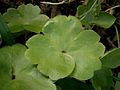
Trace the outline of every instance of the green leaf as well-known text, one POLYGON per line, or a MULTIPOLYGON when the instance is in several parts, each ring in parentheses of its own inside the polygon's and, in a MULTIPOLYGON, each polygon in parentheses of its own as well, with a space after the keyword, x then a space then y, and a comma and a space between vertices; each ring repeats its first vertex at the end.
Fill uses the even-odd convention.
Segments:
POLYGON ((49 79, 45 77, 36 69, 34 65, 30 64, 32 63, 24 57, 24 54, 27 48, 24 46, 20 44, 16 44, 16 45, 11 46, 13 47, 7 46, 5 47, 0 49, 0 78, 1 76, 0 81, 0 90, 56 90, 56 88, 52 81, 49 79), (13 77, 14 75, 14 79, 13 77))
POLYGON ((8 58, 9 55, 10 57, 9 52, 5 52, 3 51, 8 51, 11 49, 9 48, 3 48, 1 49, 0 50, 0 90, 2 90, 3 86, 4 88, 5 83, 7 83, 10 79, 11 81, 12 75, 11 76, 12 71, 10 61, 6 58, 8 58), (5 57, 6 56, 8 57, 5 57))
MULTIPOLYGON (((77 15, 81 17, 81 19, 84 15, 85 16, 90 13, 94 11, 95 13, 96 9, 98 3, 99 5, 98 6, 101 4, 97 2, 99 1, 97 0, 88 0, 87 2, 86 0, 86 5, 79 5, 77 9, 77 15)), ((100 8, 99 9, 100 11, 100 8)))
POLYGON ((110 90, 110 88, 111 88, 113 84, 112 71, 110 69, 104 68, 106 69, 103 69, 96 71, 93 78, 92 79, 92 83, 95 89, 96 90, 110 90))
MULTIPOLYGON (((115 85, 115 90, 120 90, 120 81, 117 81, 115 85)), ((118 78, 120 78, 120 72, 118 75, 118 78)))
POLYGON ((34 6, 31 4, 23 5, 25 4, 21 5, 16 9, 14 8, 9 8, 6 13, 3 14, 4 18, 5 18, 7 23, 8 23, 9 29, 10 27, 11 32, 19 32, 25 29, 26 30, 33 31, 31 32, 39 33, 42 29, 42 28, 49 18, 45 15, 41 14, 40 13, 40 8, 38 6, 34 6))
POLYGON ((18 44, 11 47, 11 58, 7 58, 10 59, 11 63, 12 61, 12 65, 14 72, 14 73, 16 76, 16 78, 19 74, 19 73, 23 72, 21 71, 23 70, 29 66, 31 66, 32 65, 30 61, 25 58, 24 56, 26 49, 26 47, 20 44, 18 44), (24 62, 24 63, 23 64, 23 62, 24 62))
POLYGON ((93 23, 99 26, 104 28, 108 28, 113 25, 114 21, 115 23, 116 18, 108 13, 102 11, 97 15, 96 14, 95 18, 92 23, 93 23))
POLYGON ((104 46, 100 43, 99 42, 100 37, 93 31, 91 30, 87 30, 89 31, 85 31, 80 33, 78 38, 75 41, 73 45, 74 46, 75 44, 77 48, 75 49, 73 46, 73 52, 69 53, 74 57, 74 59, 76 62, 76 66, 74 71, 72 75, 74 75, 72 76, 82 80, 91 78, 93 75, 94 71, 100 69, 101 67, 101 63, 99 59, 103 54, 104 52, 104 46), (91 37, 88 37, 89 36, 91 37))
POLYGON ((117 49, 114 49, 110 51, 107 53, 106 54, 101 60, 103 67, 112 68, 113 69, 114 68, 118 68, 116 67, 120 66, 120 48, 115 48, 117 49))
POLYGON ((2 16, 1 14, 0 16, 0 34, 5 42, 9 45, 13 45, 15 42, 12 36, 6 23, 5 22, 5 21, 2 16))
POLYGON ((84 25, 93 25, 94 24, 101 27, 106 28, 110 28, 108 27, 112 26, 116 19, 115 17, 105 12, 101 11, 101 0, 88 0, 88 1, 87 5, 79 5, 77 9, 77 15, 80 19, 84 25))
POLYGON ((78 19, 72 16, 67 17, 63 16, 57 16, 46 23, 43 29, 44 35, 44 36, 39 34, 32 37, 27 41, 26 45, 28 46, 28 50, 26 52, 26 57, 30 59, 34 64, 38 64, 38 66, 37 68, 44 74, 48 76, 52 79, 55 80, 66 77, 69 75, 71 75, 71 76, 81 80, 85 80, 91 78, 93 75, 94 71, 100 69, 101 67, 101 63, 99 59, 103 54, 104 52, 104 47, 99 41, 100 38, 98 34, 91 30, 87 30, 83 31, 82 28, 81 24, 78 19))
POLYGON ((98 14, 101 9, 101 1, 97 0, 88 0, 87 4, 85 5, 79 5, 77 9, 77 15, 80 19, 84 25, 89 25, 90 24, 91 25, 93 20, 94 20, 95 15, 98 14))
POLYGON ((37 68, 30 68, 30 69, 25 71, 21 73, 20 74, 19 78, 18 76, 17 79, 13 80, 6 84, 3 90, 56 90, 56 88, 52 81, 49 79, 45 77, 40 73, 35 69, 37 68))

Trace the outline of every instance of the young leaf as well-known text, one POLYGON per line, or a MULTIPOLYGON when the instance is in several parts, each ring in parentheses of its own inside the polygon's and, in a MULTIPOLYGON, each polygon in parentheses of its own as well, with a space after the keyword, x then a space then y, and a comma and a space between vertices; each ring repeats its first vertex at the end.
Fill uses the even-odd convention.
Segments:
POLYGON ((5 19, 8 24, 9 28, 10 28, 11 32, 18 32, 24 30, 24 29, 27 30, 37 33, 39 33, 41 30, 43 26, 49 18, 45 15, 41 14, 40 13, 40 8, 38 6, 34 6, 31 4, 23 5, 25 4, 21 5, 16 9, 14 8, 9 8, 6 13, 3 14, 3 15, 5 19))
POLYGON ((99 0, 88 0, 88 1, 87 5, 79 5, 77 9, 77 15, 80 19, 84 25, 90 25, 94 24, 104 28, 110 28, 108 27, 112 26, 116 19, 115 17, 105 12, 99 10, 101 10, 101 1, 99 0))
POLYGON ((110 69, 117 68, 119 65, 120 67, 120 48, 115 48, 117 49, 114 49, 107 53, 101 60, 103 67, 112 68, 110 69))
POLYGON ((95 17, 92 23, 93 23, 101 27, 106 28, 110 28, 108 27, 112 26, 116 19, 115 17, 105 12, 102 12, 102 11, 96 16, 95 17))
POLYGON ((0 49, 0 78, 1 76, 0 81, 0 90, 56 90, 56 88, 52 81, 49 79, 45 77, 39 72, 38 71, 35 67, 35 66, 31 64, 31 62, 24 57, 24 55, 26 48, 25 46, 18 44, 14 45, 12 47, 8 46, 0 49))
POLYGON ((72 16, 67 17, 63 16, 56 16, 56 17, 46 23, 43 29, 44 35, 36 35, 29 39, 26 44, 28 46, 28 50, 26 52, 26 57, 30 59, 33 63, 38 64, 38 66, 37 68, 44 74, 48 76, 52 79, 55 80, 66 77, 69 75, 71 75, 71 76, 81 80, 85 80, 91 78, 93 75, 94 71, 100 69, 101 67, 101 63, 99 59, 103 54, 104 52, 104 46, 100 43, 99 42, 100 37, 94 31, 90 30, 83 31, 82 28, 81 24, 78 19, 72 16))
POLYGON ((91 25, 93 20, 94 20, 95 15, 98 14, 101 9, 101 1, 97 0, 87 0, 89 1, 85 4, 87 5, 79 5, 77 9, 77 15, 80 19, 84 25, 90 24, 91 25))
POLYGON ((106 69, 103 69, 96 71, 93 78, 92 79, 92 83, 95 89, 96 90, 110 90, 110 88, 111 88, 113 84, 112 71, 110 69, 104 68, 106 69))

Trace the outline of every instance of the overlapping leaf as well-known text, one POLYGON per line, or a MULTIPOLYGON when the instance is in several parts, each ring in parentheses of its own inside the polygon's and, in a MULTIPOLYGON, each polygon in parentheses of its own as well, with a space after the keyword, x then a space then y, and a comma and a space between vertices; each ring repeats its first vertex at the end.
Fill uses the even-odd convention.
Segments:
POLYGON ((20 75, 15 79, 6 84, 4 88, 2 89, 5 90, 56 90, 56 88, 52 81, 51 80, 47 78, 42 75, 41 76, 41 72, 40 74, 36 69, 37 68, 32 68, 34 67, 30 68, 27 72, 27 70, 22 72, 23 73, 19 73, 20 75))
POLYGON ((44 35, 36 35, 29 39, 27 42, 28 49, 26 53, 26 57, 30 59, 33 63, 38 64, 38 69, 44 74, 48 76, 52 79, 55 80, 66 77, 69 75, 76 78, 81 80, 85 80, 91 78, 93 75, 94 71, 100 69, 101 67, 101 63, 99 59, 103 54, 104 52, 104 46, 100 43, 99 42, 100 37, 95 32, 91 30, 87 30, 83 31, 82 28, 81 24, 78 19, 72 16, 67 17, 63 16, 58 16, 54 18, 46 23, 43 29, 44 35))
POLYGON ((23 5, 25 4, 21 5, 16 9, 14 8, 9 8, 6 13, 3 14, 4 18, 5 18, 7 23, 8 23, 9 29, 10 27, 11 32, 18 32, 24 30, 24 29, 27 30, 37 33, 39 33, 41 30, 43 26, 49 18, 45 15, 41 14, 40 13, 40 8, 38 6, 34 6, 31 4, 23 5))
POLYGON ((8 52, 3 52, 8 50, 9 52, 10 48, 6 48, 8 49, 4 48, 4 49, 0 49, 0 90, 2 90, 3 86, 4 88, 5 83, 7 83, 10 79, 11 81, 12 76, 11 73, 12 71, 10 61, 7 59, 9 55, 9 57, 10 57, 8 52), (3 55, 6 54, 6 57, 3 55), (1 55, 1 53, 2 53, 2 54, 1 55))
POLYGON ((7 46, 9 47, 5 47, 1 49, 0 50, 0 90, 56 90, 56 88, 52 81, 50 79, 46 78, 43 76, 41 74, 30 62, 30 61, 25 58, 24 55, 26 49, 27 48, 22 45, 19 44, 15 45, 11 47, 7 46))

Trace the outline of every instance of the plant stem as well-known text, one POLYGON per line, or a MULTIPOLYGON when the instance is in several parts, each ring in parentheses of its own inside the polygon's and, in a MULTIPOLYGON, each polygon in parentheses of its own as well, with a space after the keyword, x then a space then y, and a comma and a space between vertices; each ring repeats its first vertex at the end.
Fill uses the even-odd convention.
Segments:
POLYGON ((117 39, 118 47, 120 47, 119 35, 118 30, 115 24, 114 26, 116 31, 116 35, 117 39))

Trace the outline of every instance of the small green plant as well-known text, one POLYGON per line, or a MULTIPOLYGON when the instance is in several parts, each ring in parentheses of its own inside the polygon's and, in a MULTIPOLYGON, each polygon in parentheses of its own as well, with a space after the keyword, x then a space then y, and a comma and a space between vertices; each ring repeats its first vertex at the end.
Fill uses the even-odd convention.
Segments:
POLYGON ((86 6, 81 5, 78 7, 77 16, 68 16, 60 15, 53 18, 49 19, 46 15, 40 14, 40 10, 38 6, 34 6, 31 4, 24 5, 20 5, 17 9, 13 8, 9 8, 6 13, 0 16, 0 31, 2 38, 6 41, 9 46, 5 46, 0 49, 0 90, 77 90, 69 83, 73 82, 77 85, 82 85, 88 88, 83 88, 86 90, 110 90, 112 86, 115 90, 119 90, 120 80, 120 74, 117 78, 112 75, 112 69, 116 68, 116 67, 120 66, 120 48, 117 48, 106 53, 105 52, 105 47, 100 41, 100 36, 94 31, 90 29, 85 29, 82 25, 88 26, 93 25, 97 25, 104 28, 109 28, 115 21, 115 17, 107 13, 100 10, 101 1, 97 0, 90 0, 86 6), (15 43, 15 41, 11 33, 15 34, 23 31, 24 30, 36 33, 26 41, 26 45, 20 44, 15 43), (79 83, 75 80, 83 81, 88 80, 91 82, 92 86, 90 86, 84 83, 79 83), (71 85, 70 87, 63 84, 62 79, 64 79, 63 81, 69 85, 71 85), (113 80, 113 79, 117 80, 115 86, 113 80), (39 33, 42 32, 42 34, 39 33))

